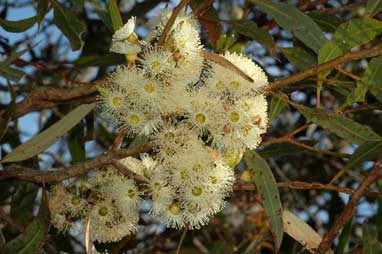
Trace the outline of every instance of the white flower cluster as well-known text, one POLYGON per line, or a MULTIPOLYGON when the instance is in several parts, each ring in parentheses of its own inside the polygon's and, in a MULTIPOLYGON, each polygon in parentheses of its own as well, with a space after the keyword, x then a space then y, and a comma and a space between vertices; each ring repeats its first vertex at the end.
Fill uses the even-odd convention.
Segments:
MULTIPOLYGON (((128 168, 147 179, 147 183, 138 188, 134 181, 118 175, 110 169, 99 173, 90 181, 90 187, 96 198, 92 201, 88 201, 87 215, 90 219, 91 229, 94 239, 100 241, 114 241, 134 231, 138 221, 139 194, 148 194, 152 201, 151 213, 171 227, 197 229, 208 223, 209 219, 223 208, 235 180, 231 163, 247 148, 253 149, 258 145, 267 126, 267 105, 264 95, 260 93, 267 84, 267 79, 262 69, 246 56, 227 52, 220 57, 238 68, 251 79, 245 78, 233 68, 228 68, 217 61, 212 61, 203 57, 198 25, 191 15, 181 14, 176 19, 165 43, 161 46, 140 41, 134 32, 135 17, 113 35, 111 51, 127 55, 129 66, 119 67, 110 75, 108 85, 99 87, 100 96, 99 107, 103 116, 126 127, 128 136, 146 136, 155 147, 153 155, 142 154, 140 160, 129 157, 120 161, 128 168)), ((153 42, 158 40, 171 14, 170 10, 164 10, 155 21, 157 26, 150 36, 153 42)))

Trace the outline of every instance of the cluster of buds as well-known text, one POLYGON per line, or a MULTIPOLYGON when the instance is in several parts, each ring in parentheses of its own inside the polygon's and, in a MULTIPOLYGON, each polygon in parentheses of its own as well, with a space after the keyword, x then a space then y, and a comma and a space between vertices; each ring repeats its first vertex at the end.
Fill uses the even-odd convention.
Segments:
MULTIPOLYGON (((268 83, 265 72, 249 58, 243 55, 227 52, 221 55, 217 55, 204 51, 199 35, 199 27, 192 15, 183 13, 177 17, 163 45, 156 44, 171 14, 170 10, 163 10, 154 21, 155 29, 141 42, 135 32, 135 18, 131 18, 124 26, 113 35, 111 51, 126 55, 129 62, 128 66, 118 67, 109 77, 107 85, 98 88, 100 93, 99 110, 103 117, 125 128, 128 137, 143 136, 156 147, 151 155, 141 154, 140 159, 129 157, 119 161, 125 166, 146 179, 145 183, 139 185, 133 180, 119 174, 112 168, 100 171, 93 177, 88 180, 90 194, 81 202, 85 203, 79 216, 89 221, 93 239, 101 242, 118 240, 136 230, 139 216, 139 201, 144 198, 152 201, 151 213, 168 227, 197 229, 206 224, 212 216, 223 209, 226 197, 230 194, 235 179, 232 167, 232 158, 240 157, 246 148, 255 149, 267 127, 267 104, 264 96, 261 92, 268 83)), ((66 210, 57 208, 54 213, 58 215, 56 226, 62 228, 63 223, 59 217, 68 218, 66 210)))

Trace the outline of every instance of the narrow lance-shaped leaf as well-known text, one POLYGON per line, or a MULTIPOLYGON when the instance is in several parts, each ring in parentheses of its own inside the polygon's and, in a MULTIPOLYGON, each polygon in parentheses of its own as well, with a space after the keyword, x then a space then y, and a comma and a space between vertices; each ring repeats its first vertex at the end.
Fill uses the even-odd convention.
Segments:
POLYGON ((67 38, 70 42, 72 50, 78 50, 82 48, 83 42, 81 36, 86 30, 84 25, 73 12, 68 9, 62 4, 56 0, 50 0, 53 6, 54 10, 54 20, 53 20, 56 25, 67 38))
POLYGON ((274 118, 279 114, 284 107, 285 107, 286 103, 285 101, 277 97, 273 96, 272 97, 269 109, 269 122, 271 123, 274 118))
MULTIPOLYGON (((375 38, 378 34, 382 32, 382 22, 371 18, 363 18, 361 19, 352 19, 349 21, 340 25, 333 35, 333 40, 325 42, 322 46, 319 51, 318 62, 319 64, 327 62, 341 56, 347 52, 354 47, 364 44, 375 38)), ((328 70, 321 73, 319 77, 325 77, 330 74, 331 70, 328 70)))
POLYGON ((368 0, 367 3, 366 7, 366 11, 372 16, 376 15, 377 13, 382 11, 382 0, 368 0))
POLYGON ((85 104, 78 107, 66 115, 56 123, 35 137, 22 144, 16 148, 1 161, 2 163, 9 162, 21 161, 32 157, 47 149, 58 140, 74 126, 95 107, 95 103, 91 104, 85 104))
POLYGON ((292 213, 288 211, 284 210, 283 213, 283 228, 285 233, 286 233, 302 245, 307 249, 311 251, 317 249, 322 240, 321 236, 315 231, 305 222, 292 213))
POLYGON ((254 2, 260 6, 266 13, 273 17, 280 26, 292 33, 307 46, 317 53, 323 44, 326 40, 322 31, 318 25, 307 15, 298 10, 295 6, 285 3, 275 2, 264 0, 254 0, 254 2))
POLYGON ((253 170, 255 178, 255 182, 257 190, 262 200, 262 204, 270 222, 272 234, 274 239, 276 250, 280 248, 283 237, 282 209, 282 207, 278 190, 275 179, 269 167, 264 159, 259 155, 248 150, 245 154, 246 161, 249 167, 253 170))
POLYGON ((239 33, 254 40, 268 48, 270 48, 274 46, 274 42, 273 38, 266 29, 260 28, 259 28, 255 22, 248 20, 237 20, 239 21, 234 21, 230 23, 235 30, 239 33))
POLYGON ((378 141, 382 140, 382 138, 378 135, 369 127, 356 122, 351 119, 333 112, 328 112, 321 109, 315 109, 296 104, 295 106, 306 118, 320 126, 326 128, 352 143, 359 144, 369 141, 378 141))
POLYGON ((35 219, 27 226, 25 234, 21 234, 17 237, 6 244, 6 246, 2 249, 0 249, 0 252, 4 254, 21 254, 42 253, 41 248, 44 240, 49 230, 50 222, 49 210, 46 205, 44 199, 41 203, 39 210, 39 213, 35 219))
POLYGON ((28 18, 27 18, 15 21, 10 21, 0 18, 0 26, 5 30, 9 32, 18 33, 23 32, 26 30, 27 30, 33 26, 36 22, 36 16, 28 18))
POLYGON ((361 81, 362 84, 368 87, 371 93, 381 102, 382 102, 382 57, 377 57, 379 58, 373 58, 369 63, 362 80, 361 81))
POLYGON ((123 23, 119 10, 116 0, 108 0, 108 6, 111 19, 114 31, 116 31, 122 27, 123 25, 123 23))
POLYGON ((294 48, 281 48, 281 50, 288 60, 297 68, 301 70, 303 70, 312 67, 317 64, 317 62, 316 57, 312 54, 302 49, 297 47, 292 47, 294 48))
POLYGON ((376 159, 377 157, 382 155, 382 141, 377 141, 373 142, 367 142, 359 146, 352 155, 352 156, 346 164, 344 169, 348 169, 357 166, 361 163, 365 161, 372 160, 376 159))

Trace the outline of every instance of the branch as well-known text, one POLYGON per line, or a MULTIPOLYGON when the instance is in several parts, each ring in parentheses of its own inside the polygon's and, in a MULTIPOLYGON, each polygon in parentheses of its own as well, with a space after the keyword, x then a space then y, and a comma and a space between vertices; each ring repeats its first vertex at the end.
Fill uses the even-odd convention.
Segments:
POLYGON ((138 182, 143 183, 147 183, 148 181, 148 179, 146 177, 139 175, 132 171, 123 164, 116 159, 114 159, 111 161, 111 165, 113 165, 118 171, 124 175, 137 181, 138 182))
POLYGON ((70 167, 65 168, 55 171, 41 171, 15 165, 11 165, 6 168, 0 172, 0 180, 11 179, 11 178, 28 181, 39 183, 48 182, 57 182, 74 177, 84 174, 91 170, 110 164, 113 159, 121 159, 130 156, 149 151, 153 147, 149 144, 143 144, 145 145, 136 146, 129 148, 125 149, 113 150, 103 155, 98 156, 81 163, 76 164, 70 167))
MULTIPOLYGON (((290 182, 281 182, 277 183, 277 187, 280 188, 285 188, 301 190, 323 190, 334 191, 349 194, 353 194, 356 190, 349 188, 338 186, 331 184, 326 184, 315 182, 311 182, 294 181, 290 182)), ((234 185, 233 189, 237 191, 252 191, 256 190, 256 186, 253 184, 238 184, 234 185)), ((371 192, 366 192, 365 191, 364 196, 377 198, 375 197, 382 197, 382 192, 369 191, 371 192)))
POLYGON ((30 112, 39 110, 52 108, 60 104, 75 102, 89 103, 96 101, 96 95, 97 91, 94 85, 90 86, 81 86, 73 88, 65 88, 43 87, 37 89, 30 92, 24 100, 20 102, 15 105, 15 109, 12 116, 13 119, 20 117, 30 112))
POLYGON ((158 40, 158 44, 159 46, 163 45, 166 40, 169 33, 177 17, 182 9, 188 4, 190 0, 182 0, 173 10, 171 15, 165 26, 161 35, 159 39, 158 40))
POLYGON ((354 53, 350 52, 341 57, 339 57, 329 62, 321 64, 316 66, 297 73, 285 78, 279 79, 269 84, 266 90, 270 91, 279 89, 284 87, 288 85, 302 80, 308 77, 315 75, 320 72, 330 69, 334 68, 339 65, 355 60, 377 56, 382 55, 382 46, 381 45, 368 49, 361 50, 354 53))
POLYGON ((355 208, 362 197, 370 186, 377 180, 382 177, 382 171, 380 167, 382 161, 377 161, 374 166, 371 172, 361 184, 359 188, 352 194, 348 203, 345 208, 340 215, 336 220, 334 224, 328 232, 324 235, 323 239, 318 248, 318 253, 322 254, 326 253, 329 249, 332 243, 346 222, 353 216, 355 212, 355 208))

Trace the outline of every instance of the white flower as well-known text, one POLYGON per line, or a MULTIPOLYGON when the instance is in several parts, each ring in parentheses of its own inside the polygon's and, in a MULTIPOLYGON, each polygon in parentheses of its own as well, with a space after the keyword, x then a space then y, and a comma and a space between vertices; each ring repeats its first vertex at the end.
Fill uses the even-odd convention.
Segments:
POLYGON ((138 42, 138 38, 134 32, 135 27, 136 19, 135 17, 131 17, 125 25, 114 33, 112 39, 112 44, 110 48, 110 51, 121 54, 135 54, 140 52, 141 48, 138 42))
POLYGON ((183 212, 181 208, 179 203, 175 202, 174 202, 169 206, 168 206, 166 210, 162 213, 161 217, 162 219, 168 227, 173 228, 179 229, 185 226, 183 218, 183 212))
POLYGON ((125 40, 129 38, 134 31, 136 22, 136 17, 132 16, 123 27, 116 31, 113 35, 112 40, 125 40))
POLYGON ((120 162, 130 170, 135 173, 142 176, 144 175, 144 170, 145 170, 144 166, 141 161, 133 157, 130 156, 119 160, 120 162))
POLYGON ((155 47, 147 47, 144 52, 142 59, 140 59, 141 64, 142 62, 143 69, 150 73, 153 77, 154 76, 160 75, 165 77, 170 76, 172 75, 172 71, 173 71, 175 67, 175 63, 173 59, 172 52, 164 49, 160 47, 157 47, 153 46, 155 47))
POLYGON ((160 116, 158 114, 150 112, 145 112, 139 111, 139 109, 133 110, 135 109, 127 109, 122 119, 127 126, 127 133, 129 136, 138 135, 148 135, 160 128, 162 124, 162 120, 160 116))
POLYGON ((139 219, 138 210, 134 213, 129 213, 127 217, 123 212, 122 213, 119 209, 111 199, 106 200, 97 202, 93 207, 89 213, 90 227, 90 234, 93 239, 101 243, 108 242, 118 241, 125 236, 130 234, 135 233, 137 224, 139 219))

